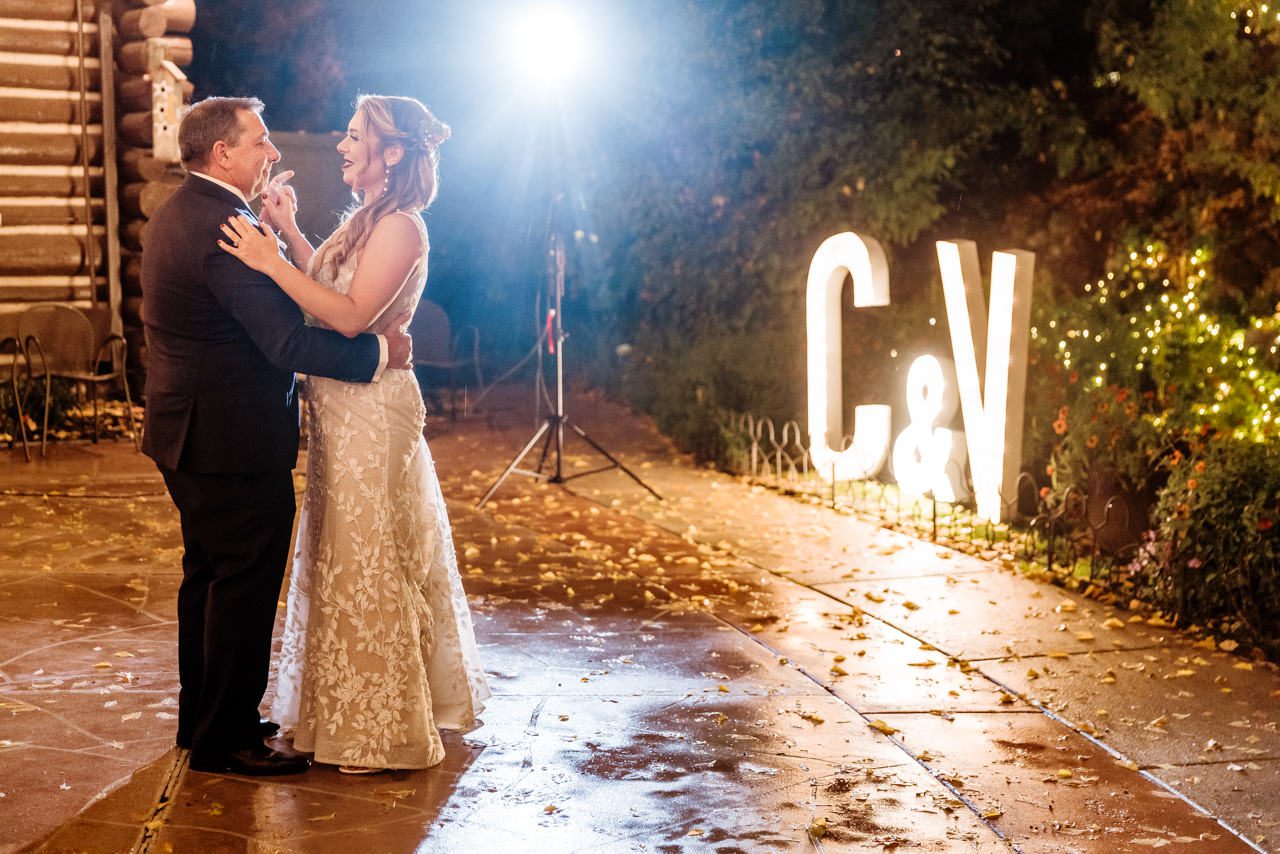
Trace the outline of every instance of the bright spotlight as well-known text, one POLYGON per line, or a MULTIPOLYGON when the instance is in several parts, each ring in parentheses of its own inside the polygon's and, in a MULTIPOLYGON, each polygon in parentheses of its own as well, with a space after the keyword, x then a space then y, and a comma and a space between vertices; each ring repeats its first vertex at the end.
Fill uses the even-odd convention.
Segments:
POLYGON ((530 9, 514 21, 511 33, 511 48, 516 67, 524 80, 536 83, 545 88, 555 87, 567 80, 581 63, 583 47, 580 33, 574 20, 563 7, 556 6, 538 6, 530 9))

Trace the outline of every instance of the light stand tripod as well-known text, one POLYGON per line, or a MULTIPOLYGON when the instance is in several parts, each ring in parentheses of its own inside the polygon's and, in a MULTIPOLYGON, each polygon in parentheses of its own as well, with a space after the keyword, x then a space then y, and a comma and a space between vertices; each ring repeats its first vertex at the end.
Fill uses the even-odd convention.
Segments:
MULTIPOLYGON (((549 237, 548 256, 553 305, 547 315, 549 351, 555 361, 555 397, 548 415, 533 435, 477 503, 476 508, 482 507, 513 472, 559 484, 577 478, 617 468, 661 501, 663 497, 565 415, 564 396, 564 343, 567 336, 564 331, 562 308, 565 274, 565 251, 558 235, 553 230, 549 237), (599 454, 609 461, 609 465, 566 476, 563 470, 564 431, 566 426, 586 442, 599 454), (532 471, 517 467, 541 439, 543 443, 537 465, 532 471), (550 456, 553 460, 553 471, 549 476, 542 471, 550 456)), ((539 368, 538 381, 541 387, 542 375, 539 368)))

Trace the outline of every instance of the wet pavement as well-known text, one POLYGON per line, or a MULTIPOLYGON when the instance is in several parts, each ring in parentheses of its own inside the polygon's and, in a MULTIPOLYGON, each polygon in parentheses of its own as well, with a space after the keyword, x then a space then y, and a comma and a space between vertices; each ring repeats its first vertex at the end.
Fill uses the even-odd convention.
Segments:
MULTIPOLYGON (((193 772, 172 744, 177 686, 174 611, 181 549, 175 517, 152 466, 126 443, 59 444, 47 460, 25 464, 19 451, 0 462, 0 851, 463 852, 498 846, 510 852, 1021 851, 1280 851, 1280 676, 1271 664, 1020 575, 996 553, 983 561, 692 465, 637 416, 596 397, 573 401, 581 425, 665 496, 661 503, 615 470, 551 486, 513 475, 481 511, 473 505, 535 427, 518 389, 477 416, 428 426, 494 696, 478 730, 446 735, 447 759, 436 769, 353 778, 321 765, 298 777, 266 780, 193 772)), ((575 439, 567 446, 566 473, 586 472, 600 461, 575 439)))

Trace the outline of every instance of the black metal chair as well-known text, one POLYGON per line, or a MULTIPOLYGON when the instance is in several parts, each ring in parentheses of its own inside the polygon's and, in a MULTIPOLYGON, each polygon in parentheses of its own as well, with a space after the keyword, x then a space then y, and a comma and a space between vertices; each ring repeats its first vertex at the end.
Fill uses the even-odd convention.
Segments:
MULTIPOLYGON (((22 400, 18 385, 18 379, 23 352, 17 339, 11 336, 0 339, 0 375, 7 370, 8 376, 0 381, 9 385, 16 413, 15 433, 21 437, 25 458, 29 462, 31 458, 25 420, 26 417, 22 407, 22 400)), ((13 448, 14 440, 11 433, 10 440, 10 448, 13 448)))
POLYGON ((127 348, 125 339, 117 334, 109 334, 99 341, 89 318, 80 310, 64 304, 49 303, 33 306, 19 316, 18 331, 26 362, 27 387, 22 396, 28 395, 35 380, 44 379, 45 403, 41 434, 41 454, 46 453, 52 382, 55 378, 71 381, 78 389, 91 388, 93 403, 93 441, 98 442, 100 435, 99 386, 118 382, 123 389, 130 432, 136 448, 140 445, 126 373, 127 348), (100 370, 104 363, 111 364, 107 371, 100 370))
POLYGON ((465 390, 467 383, 459 383, 464 371, 474 374, 477 388, 483 387, 480 355, 479 332, 475 326, 464 326, 454 335, 447 315, 440 306, 426 299, 421 299, 408 328, 413 344, 413 369, 425 397, 438 402, 435 390, 442 386, 447 387, 449 394, 448 411, 455 419, 457 411, 456 400, 459 387, 465 390))

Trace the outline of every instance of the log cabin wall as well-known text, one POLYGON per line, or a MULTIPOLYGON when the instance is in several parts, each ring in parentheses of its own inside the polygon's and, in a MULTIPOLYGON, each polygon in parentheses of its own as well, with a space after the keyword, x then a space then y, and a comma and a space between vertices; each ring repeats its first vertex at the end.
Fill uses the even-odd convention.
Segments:
POLYGON ((122 297, 120 311, 124 334, 129 344, 129 363, 137 373, 146 372, 145 340, 142 328, 141 253, 145 239, 145 223, 160 204, 177 188, 184 176, 177 149, 177 128, 183 105, 191 101, 193 88, 179 69, 191 63, 194 49, 188 35, 196 20, 196 0, 114 0, 118 23, 115 43, 120 213, 121 277, 122 297))
POLYGON ((18 314, 32 304, 53 301, 74 305, 88 312, 102 331, 123 332, 129 342, 131 374, 145 370, 139 265, 145 220, 182 179, 176 151, 176 127, 182 102, 190 101, 191 89, 180 69, 192 60, 192 45, 187 36, 195 22, 195 0, 0 0, 0 335, 13 334, 18 314))

